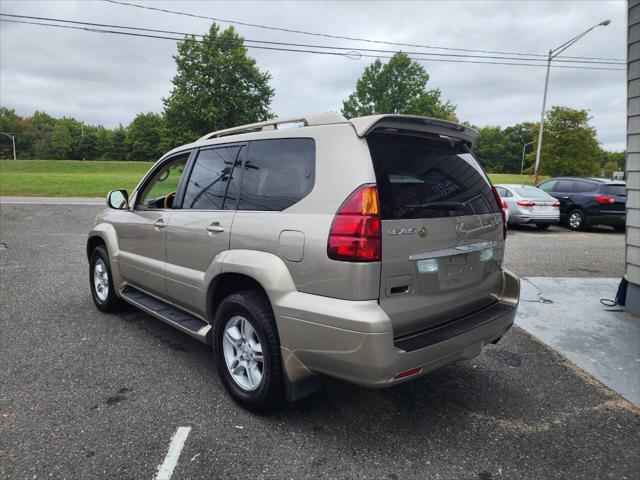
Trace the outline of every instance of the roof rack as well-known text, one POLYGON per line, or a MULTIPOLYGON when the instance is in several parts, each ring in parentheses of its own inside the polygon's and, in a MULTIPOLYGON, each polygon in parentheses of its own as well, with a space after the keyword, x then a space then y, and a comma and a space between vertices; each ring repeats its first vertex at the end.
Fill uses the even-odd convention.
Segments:
POLYGON ((339 113, 331 112, 311 115, 304 117, 299 117, 284 119, 278 119, 250 124, 217 131, 205 135, 197 141, 208 140, 225 136, 269 130, 274 130, 292 127, 284 127, 284 125, 293 124, 299 124, 294 126, 302 127, 342 123, 348 123, 347 119, 339 113))

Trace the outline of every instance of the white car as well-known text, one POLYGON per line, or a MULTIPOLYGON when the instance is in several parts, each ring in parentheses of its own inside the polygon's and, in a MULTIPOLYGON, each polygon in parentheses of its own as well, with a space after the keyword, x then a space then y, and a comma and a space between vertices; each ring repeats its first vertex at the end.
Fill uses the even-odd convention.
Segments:
POLYGON ((542 230, 546 230, 551 225, 559 223, 560 217, 560 202, 540 188, 524 185, 502 184, 495 186, 503 202, 503 210, 505 202, 507 206, 505 212, 508 212, 508 223, 513 224, 533 224, 542 230))

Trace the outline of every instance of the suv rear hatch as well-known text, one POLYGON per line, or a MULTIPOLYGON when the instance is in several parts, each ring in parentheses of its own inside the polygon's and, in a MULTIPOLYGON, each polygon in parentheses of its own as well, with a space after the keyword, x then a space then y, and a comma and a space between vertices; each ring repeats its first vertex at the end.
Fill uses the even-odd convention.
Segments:
POLYGON ((468 149, 474 139, 469 136, 470 129, 455 125, 465 132, 460 135, 451 127, 447 135, 422 123, 415 129, 382 127, 368 129, 366 136, 377 180, 382 222, 382 248, 380 305, 391 319, 395 338, 408 335, 446 323, 496 302, 501 295, 503 279, 500 267, 503 259, 504 243, 502 217, 489 180, 468 149))

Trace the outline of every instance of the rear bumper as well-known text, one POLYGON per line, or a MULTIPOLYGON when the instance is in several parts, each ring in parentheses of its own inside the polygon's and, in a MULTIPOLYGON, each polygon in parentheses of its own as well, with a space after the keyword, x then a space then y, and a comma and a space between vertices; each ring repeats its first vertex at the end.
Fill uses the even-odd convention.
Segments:
POLYGON ((382 388, 415 378, 452 362, 477 356, 485 345, 499 339, 513 324, 519 298, 519 279, 508 272, 503 270, 504 284, 502 295, 493 305, 440 326, 402 338, 394 338, 389 319, 375 301, 365 302, 351 302, 329 298, 330 307, 313 311, 315 305, 312 299, 295 297, 306 294, 290 293, 274 299, 274 306, 282 347, 283 361, 288 378, 292 383, 314 374, 324 374, 346 380, 364 386, 382 388), (419 373, 400 379, 393 378, 400 372, 420 368, 419 373), (338 316, 339 311, 334 308, 343 301, 345 305, 343 322, 338 316), (359 326, 354 316, 360 317, 360 329, 344 328, 338 324, 359 326), (362 312, 355 304, 363 304, 362 312), (306 300, 306 305, 297 302, 306 300))
POLYGON ((514 224, 555 224, 559 223, 560 219, 560 213, 552 215, 540 215, 518 214, 511 214, 509 218, 509 223, 514 224))

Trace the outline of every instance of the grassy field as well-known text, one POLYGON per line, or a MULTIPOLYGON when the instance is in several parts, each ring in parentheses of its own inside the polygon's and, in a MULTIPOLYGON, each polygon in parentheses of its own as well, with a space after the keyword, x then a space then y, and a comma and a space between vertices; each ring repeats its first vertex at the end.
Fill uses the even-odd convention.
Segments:
MULTIPOLYGON (((0 160, 0 195, 31 196, 72 196, 101 197, 106 195, 112 189, 123 188, 131 192, 152 164, 147 162, 93 161, 41 160, 0 160)), ((495 183, 509 183, 532 184, 532 177, 508 174, 489 174, 491 180, 495 183)))
POLYGON ((106 195, 110 190, 118 188, 126 188, 130 193, 153 163, 145 162, 93 161, 43 160, 0 160, 0 195, 33 196, 72 196, 101 197, 106 195))

